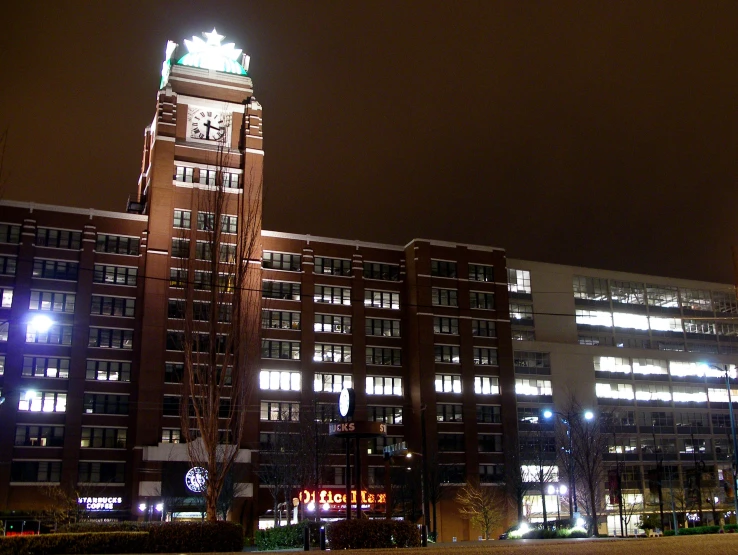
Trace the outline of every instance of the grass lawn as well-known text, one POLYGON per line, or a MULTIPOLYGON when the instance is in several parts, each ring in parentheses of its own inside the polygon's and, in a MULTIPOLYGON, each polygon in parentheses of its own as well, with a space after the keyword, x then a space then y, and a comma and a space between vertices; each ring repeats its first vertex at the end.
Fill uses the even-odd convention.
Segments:
POLYGON ((677 537, 638 539, 560 540, 544 540, 522 541, 514 540, 479 542, 479 544, 470 544, 433 546, 428 548, 355 550, 351 553, 370 555, 421 555, 441 551, 445 553, 458 553, 462 555, 613 555, 627 553, 642 555, 738 555, 738 534, 714 534, 677 537))

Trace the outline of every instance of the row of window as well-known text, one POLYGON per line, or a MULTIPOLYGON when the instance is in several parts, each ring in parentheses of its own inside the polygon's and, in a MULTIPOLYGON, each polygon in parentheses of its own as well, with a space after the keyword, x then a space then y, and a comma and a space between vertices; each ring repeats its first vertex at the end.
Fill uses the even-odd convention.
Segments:
MULTIPOLYGON (((11 483, 59 483, 61 478, 61 461, 14 461, 11 465, 11 483)), ((78 466, 78 484, 123 484, 125 479, 125 462, 95 462, 79 461, 78 466)))
MULTIPOLYGON (((262 358, 272 358, 300 360, 300 341, 262 340, 262 358)), ((317 362, 332 362, 349 363, 352 359, 352 345, 341 345, 316 343, 313 360, 317 362)), ((366 347, 366 364, 381 365, 402 366, 402 350, 398 348, 380 347, 366 347)), ((460 364, 460 346, 436 345, 434 349, 435 362, 460 364)), ((497 351, 495 348, 489 348, 473 347, 473 360, 475 365, 498 365, 497 351)))
MULTIPOLYGON (((174 209, 174 216, 173 227, 180 229, 191 229, 191 211, 183 209, 174 209)), ((197 217, 197 231, 211 231, 215 230, 215 214, 204 212, 198 212, 197 217)), ((238 225, 238 217, 231 215, 221 215, 220 220, 220 231, 224 233, 237 233, 238 225)))
MULTIPOLYGON (((266 269, 272 269, 292 271, 301 271, 302 257, 298 254, 283 253, 264 251, 262 259, 262 267, 266 269)), ((322 257, 314 257, 314 273, 321 274, 347 276, 352 275, 352 260, 322 257)), ((381 263, 363 262, 363 276, 368 279, 375 279, 389 281, 399 281, 400 274, 399 265, 381 263)))
MULTIPOLYGON (((236 245, 222 242, 216 244, 211 241, 201 241, 197 240, 195 244, 195 260, 213 261, 216 255, 219 262, 233 264, 236 259, 236 245)), ((190 239, 173 238, 171 256, 175 258, 190 258, 190 239)))
POLYGON ((734 292, 703 290, 671 286, 647 284, 636 282, 581 276, 573 276, 573 289, 575 299, 633 305, 647 306, 671 309, 681 309, 732 314, 738 313, 738 301, 734 292))
MULTIPOLYGON (((682 403, 728 403, 728 393, 725 387, 707 388, 699 386, 657 383, 636 384, 626 383, 604 382, 597 381, 595 385, 596 396, 601 399, 630 402, 634 400, 647 402, 652 401, 682 403)), ((738 397, 738 389, 731 388, 731 397, 738 397)))
MULTIPOLYGON (((648 376, 648 379, 658 379, 662 377, 703 379, 705 378, 724 379, 725 369, 704 363, 677 361, 670 361, 652 358, 637 358, 602 356, 594 356, 594 368, 596 373, 609 373, 639 376, 648 376)), ((727 370, 732 378, 736 376, 736 365, 727 365, 727 370)))
POLYGON ((238 189, 240 186, 240 174, 232 172, 180 166, 175 166, 174 180, 186 183, 197 183, 213 187, 217 186, 221 186, 226 189, 238 189), (195 181, 195 172, 197 169, 197 181, 195 181))
MULTIPOLYGON (((21 392, 17 411, 28 412, 52 412, 61 413, 66 411, 67 396, 65 392, 26 390, 21 392)), ((85 393, 83 400, 83 409, 85 414, 119 414, 124 415, 128 414, 129 401, 127 395, 103 394, 85 393)))
MULTIPOLYGON (((64 426, 17 425, 14 446, 53 447, 62 447, 64 439, 64 426)), ((121 449, 126 447, 127 428, 103 428, 81 427, 80 448, 114 448, 121 449)))
MULTIPOLYGON (((69 379, 70 358, 31 356, 24 356, 22 372, 23 377, 35 377, 69 379)), ((131 362, 88 359, 86 365, 86 379, 94 381, 114 381, 129 382, 131 373, 131 362)))

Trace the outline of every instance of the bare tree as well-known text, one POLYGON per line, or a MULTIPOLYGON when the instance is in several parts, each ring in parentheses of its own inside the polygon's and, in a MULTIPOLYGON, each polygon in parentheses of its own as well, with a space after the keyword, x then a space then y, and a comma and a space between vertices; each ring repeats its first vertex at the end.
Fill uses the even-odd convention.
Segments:
POLYGON ((48 485, 43 487, 43 493, 48 499, 44 506, 44 515, 54 521, 55 530, 60 525, 70 524, 78 521, 84 511, 78 501, 79 492, 75 491, 69 491, 57 485, 48 485))
POLYGON ((551 430, 548 430, 540 424, 533 429, 519 433, 520 451, 520 457, 523 464, 533 472, 521 472, 521 481, 528 484, 527 492, 532 488, 538 489, 541 497, 543 524, 544 528, 548 528, 548 517, 546 503, 546 485, 552 482, 556 477, 556 468, 555 464, 557 456, 556 449, 556 439, 551 430))
POLYGON ((208 174, 207 185, 192 189, 192 207, 197 216, 197 230, 182 238, 180 247, 188 250, 189 256, 182 256, 180 270, 187 278, 185 298, 179 302, 183 320, 182 348, 184 352, 183 401, 180 408, 183 438, 187 445, 190 462, 207 470, 204 495, 208 521, 217 520, 219 496, 239 453, 247 423, 247 409, 255 380, 257 353, 254 348, 260 325, 256 320, 261 287, 258 266, 250 263, 261 254, 257 252, 260 233, 262 184, 260 174, 246 167, 245 154, 234 153, 226 142, 227 132, 211 154, 213 178, 208 174), (233 189, 232 173, 226 170, 240 164, 243 173, 240 188, 233 189))
POLYGON ((260 462, 257 474, 259 478, 260 483, 266 486, 273 498, 274 526, 279 526, 278 511, 280 504, 289 502, 291 498, 291 491, 300 486, 299 475, 302 470, 299 463, 301 456, 299 451, 301 440, 295 423, 290 420, 293 416, 296 420, 297 416, 284 411, 274 425, 273 432, 268 435, 270 439, 269 443, 261 445, 260 462))
POLYGON ((528 477, 523 474, 522 467, 523 462, 521 452, 521 447, 518 434, 514 451, 511 455, 510 459, 512 464, 506 466, 505 475, 506 484, 510 493, 510 500, 515 504, 518 522, 524 521, 525 515, 525 506, 524 501, 526 496, 531 489, 535 487, 535 483, 525 479, 528 477))
POLYGON ((580 416, 585 412, 583 407, 573 395, 569 402, 566 413, 570 415, 569 422, 569 432, 571 436, 571 451, 570 455, 573 459, 578 501, 585 508, 590 517, 589 532, 596 533, 598 525, 598 516, 599 510, 603 505, 603 485, 606 480, 606 466, 604 460, 604 455, 607 451, 608 443, 607 425, 612 421, 612 414, 603 412, 594 415, 590 420, 580 416))
POLYGON ((493 486, 482 486, 477 482, 471 481, 457 492, 456 501, 461 507, 460 512, 461 517, 468 520, 483 532, 485 540, 489 538, 491 530, 502 523, 505 517, 505 502, 503 489, 493 486))

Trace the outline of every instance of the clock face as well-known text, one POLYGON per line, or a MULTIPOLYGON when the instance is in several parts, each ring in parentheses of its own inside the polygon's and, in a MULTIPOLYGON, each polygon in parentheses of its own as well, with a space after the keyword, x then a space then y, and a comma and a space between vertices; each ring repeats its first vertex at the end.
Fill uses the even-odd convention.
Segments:
POLYGON ((207 484, 208 474, 207 470, 201 467, 193 467, 185 474, 185 483, 187 488, 194 493, 200 493, 206 490, 207 484))
POLYGON ((339 412, 342 417, 348 417, 353 413, 354 405, 353 390, 349 388, 344 388, 341 392, 339 399, 339 412))
POLYGON ((224 137, 227 127, 224 116, 219 112, 212 110, 198 110, 193 114, 191 123, 190 134, 191 138, 207 140, 217 141, 224 137))

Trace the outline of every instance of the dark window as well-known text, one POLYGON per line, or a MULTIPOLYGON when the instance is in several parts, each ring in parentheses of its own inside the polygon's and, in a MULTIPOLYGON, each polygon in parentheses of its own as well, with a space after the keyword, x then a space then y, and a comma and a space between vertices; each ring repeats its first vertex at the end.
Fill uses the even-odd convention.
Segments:
POLYGON ((431 275, 438 277, 444 277, 455 278, 457 275, 457 266, 455 262, 438 260, 431 260, 431 275))
POLYGON ((35 259, 33 269, 33 277, 40 278, 76 281, 78 277, 78 272, 79 264, 76 262, 70 262, 53 260, 35 259))
POLYGON ((364 262, 364 270, 363 272, 364 278, 391 281, 399 281, 400 277, 399 265, 378 263, 368 262, 364 262))
POLYGON ((96 251, 100 252, 133 255, 139 255, 140 238, 122 236, 102 234, 97 234, 96 251))
POLYGON ((76 250, 81 248, 81 233, 73 231, 45 228, 38 228, 36 234, 36 246, 43 246, 76 250))

